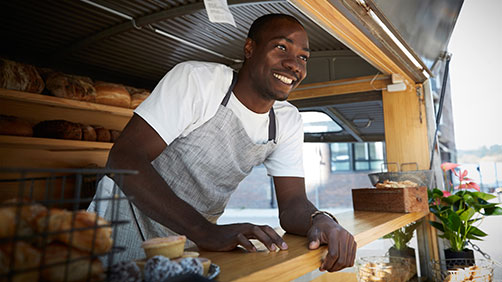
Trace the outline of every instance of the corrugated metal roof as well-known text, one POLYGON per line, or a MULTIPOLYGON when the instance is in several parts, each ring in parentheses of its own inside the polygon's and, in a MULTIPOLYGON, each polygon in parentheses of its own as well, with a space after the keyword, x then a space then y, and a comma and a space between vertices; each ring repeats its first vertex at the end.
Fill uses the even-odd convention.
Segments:
MULTIPOLYGON (((67 1, 59 0, 49 1, 27 0, 24 1, 0 1, 0 30, 3 42, 0 46, 0 56, 44 67, 49 67, 69 73, 89 76, 94 79, 121 83, 133 86, 152 89, 165 73, 177 63, 188 60, 198 60, 218 62, 234 66, 238 65, 233 59, 243 59, 242 50, 248 29, 254 19, 262 15, 272 13, 283 13, 293 15, 302 22, 309 35, 310 47, 313 52, 349 49, 317 25, 286 1, 253 1, 229 0, 230 8, 236 22, 236 27, 226 24, 210 23, 202 1, 175 0, 132 0, 128 1, 90 0, 96 4, 101 5, 135 19, 136 28, 131 20, 117 14, 98 7, 85 1, 67 1), (224 57, 214 55, 173 39, 157 34, 153 29, 161 30, 196 45, 220 54, 224 57)), ((383 133, 383 119, 380 127, 381 106, 369 101, 367 105, 337 105, 336 108, 350 120, 352 115, 361 113, 361 108, 373 115, 374 120, 372 126, 360 130, 362 134, 383 133)))

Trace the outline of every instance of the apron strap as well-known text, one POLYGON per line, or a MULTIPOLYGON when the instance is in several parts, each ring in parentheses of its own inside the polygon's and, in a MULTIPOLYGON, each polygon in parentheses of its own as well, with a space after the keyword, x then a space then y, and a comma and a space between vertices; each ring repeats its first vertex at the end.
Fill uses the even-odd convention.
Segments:
MULTIPOLYGON (((273 107, 269 112, 269 116, 268 141, 272 141, 272 140, 276 141, 276 128, 275 113, 273 107)), ((226 107, 227 104, 229 100, 233 89, 237 81, 237 73, 233 71, 233 76, 231 84, 228 90, 221 103, 222 106, 226 107)))

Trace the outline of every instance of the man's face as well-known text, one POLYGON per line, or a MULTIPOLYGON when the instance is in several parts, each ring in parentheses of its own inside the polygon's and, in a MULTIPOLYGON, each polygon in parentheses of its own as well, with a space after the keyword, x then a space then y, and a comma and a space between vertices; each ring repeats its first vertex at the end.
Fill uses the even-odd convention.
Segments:
POLYGON ((287 99, 290 92, 299 85, 306 75, 306 65, 310 54, 307 35, 303 28, 297 23, 284 19, 278 19, 269 23, 262 33, 258 35, 258 39, 254 41, 248 39, 245 49, 246 55, 246 59, 250 65, 250 72, 254 87, 264 98, 282 101, 287 99))

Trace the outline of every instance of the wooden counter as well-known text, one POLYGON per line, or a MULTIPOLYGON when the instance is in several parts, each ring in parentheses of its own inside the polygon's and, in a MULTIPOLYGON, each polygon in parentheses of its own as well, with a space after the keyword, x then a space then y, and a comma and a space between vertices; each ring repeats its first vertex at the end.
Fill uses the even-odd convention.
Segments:
MULTIPOLYGON (((257 248, 261 251, 254 253, 248 253, 243 250, 236 250, 232 252, 209 252, 201 251, 201 256, 209 258, 214 263, 220 266, 221 272, 217 279, 219 281, 290 281, 314 270, 320 268, 320 260, 325 251, 326 247, 322 247, 316 250, 308 251, 308 243, 305 237, 288 234, 282 235, 289 247, 288 251, 283 251, 270 253, 262 247, 257 248)), ((407 224, 418 220, 424 217, 428 212, 406 213, 408 214, 396 213, 388 213, 353 211, 335 215, 339 221, 347 230, 353 234, 359 247, 361 247, 407 224)))

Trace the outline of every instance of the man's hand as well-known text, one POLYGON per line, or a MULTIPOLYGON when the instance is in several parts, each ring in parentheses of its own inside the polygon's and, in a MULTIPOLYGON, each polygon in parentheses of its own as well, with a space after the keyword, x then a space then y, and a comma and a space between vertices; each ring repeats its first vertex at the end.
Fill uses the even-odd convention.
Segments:
POLYGON ((309 249, 316 249, 323 244, 328 244, 328 252, 319 270, 323 271, 326 270, 330 272, 337 271, 347 267, 353 266, 356 254, 357 244, 354 240, 353 236, 341 226, 328 216, 320 214, 313 218, 312 225, 308 231, 307 236, 309 243, 309 249))
POLYGON ((270 251, 276 251, 278 246, 282 251, 288 248, 282 237, 277 234, 274 229, 267 225, 256 225, 249 223, 238 223, 240 224, 218 225, 212 225, 214 226, 206 231, 204 236, 196 239, 195 243, 201 248, 212 251, 229 251, 236 248, 238 244, 242 246, 249 252, 256 252, 256 248, 248 239, 256 239, 263 243, 270 251))

